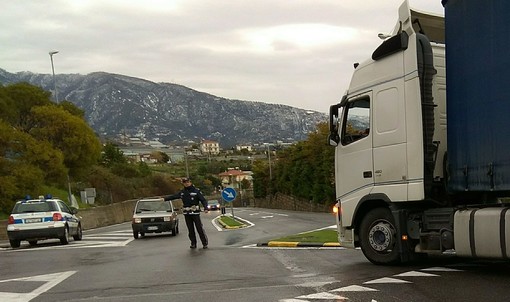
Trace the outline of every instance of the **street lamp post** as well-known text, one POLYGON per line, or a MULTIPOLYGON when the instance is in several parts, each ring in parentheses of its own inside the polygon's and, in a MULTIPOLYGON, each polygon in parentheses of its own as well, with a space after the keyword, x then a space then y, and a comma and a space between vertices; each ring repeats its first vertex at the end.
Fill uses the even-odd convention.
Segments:
POLYGON ((185 164, 186 173, 186 177, 189 178, 189 173, 188 160, 186 147, 184 150, 185 164))
POLYGON ((272 178, 272 173, 271 160, 270 147, 269 149, 270 144, 266 143, 268 155, 269 172, 269 180, 273 179, 272 178))
POLYGON ((53 59, 53 55, 58 53, 60 51, 52 50, 54 51, 50 51, 49 53, 52 69, 53 78, 54 84, 54 90, 56 103, 59 103, 58 96, 57 86, 55 74, 53 59))

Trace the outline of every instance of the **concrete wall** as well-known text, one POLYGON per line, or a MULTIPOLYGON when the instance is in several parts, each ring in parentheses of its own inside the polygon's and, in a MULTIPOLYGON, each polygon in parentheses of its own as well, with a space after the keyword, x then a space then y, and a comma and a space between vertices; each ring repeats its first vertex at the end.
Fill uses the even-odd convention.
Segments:
POLYGON ((299 211, 314 212, 322 212, 331 213, 333 205, 322 204, 314 203, 311 201, 290 196, 279 193, 272 195, 262 199, 260 198, 253 200, 253 204, 251 206, 255 207, 275 209, 279 209, 299 211))

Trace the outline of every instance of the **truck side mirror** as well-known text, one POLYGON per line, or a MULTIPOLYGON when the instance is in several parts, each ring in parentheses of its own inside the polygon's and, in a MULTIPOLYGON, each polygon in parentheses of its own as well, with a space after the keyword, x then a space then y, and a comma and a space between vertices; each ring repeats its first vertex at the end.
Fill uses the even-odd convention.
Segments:
POLYGON ((330 146, 334 146, 334 147, 338 146, 339 142, 340 142, 340 138, 337 132, 333 132, 328 135, 328 143, 330 146))

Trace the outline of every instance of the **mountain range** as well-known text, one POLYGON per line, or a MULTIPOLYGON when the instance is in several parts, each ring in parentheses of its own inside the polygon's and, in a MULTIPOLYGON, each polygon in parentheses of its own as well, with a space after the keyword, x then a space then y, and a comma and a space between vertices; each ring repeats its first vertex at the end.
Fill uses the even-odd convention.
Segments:
POLYGON ((138 78, 103 72, 96 72, 85 75, 77 74, 59 74, 54 77, 49 74, 37 74, 28 71, 13 73, 0 69, 0 84, 5 86, 13 83, 26 82, 51 92, 55 98, 54 88, 56 83, 58 101, 65 100, 71 102, 84 111, 86 120, 101 138, 112 139, 125 135, 148 140, 158 140, 165 144, 177 144, 191 141, 198 142, 204 139, 218 141, 222 148, 231 147, 238 144, 253 144, 281 142, 293 142, 305 139, 308 132, 315 130, 316 124, 320 122, 327 122, 327 115, 321 112, 306 110, 284 105, 250 101, 228 99, 198 91, 181 85, 170 83, 157 83, 138 78))

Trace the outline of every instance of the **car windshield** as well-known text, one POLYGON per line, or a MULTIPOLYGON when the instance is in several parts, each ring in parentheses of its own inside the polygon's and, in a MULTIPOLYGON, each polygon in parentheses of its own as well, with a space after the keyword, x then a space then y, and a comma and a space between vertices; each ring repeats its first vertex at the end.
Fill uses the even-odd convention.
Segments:
POLYGON ((14 208, 12 213, 15 214, 24 213, 39 212, 43 212, 58 211, 58 210, 53 202, 33 202, 35 203, 29 202, 31 203, 20 203, 16 204, 14 208))
POLYGON ((170 206, 168 202, 156 201, 140 201, 137 206, 136 211, 167 211, 171 210, 170 206))
POLYGON ((216 200, 210 200, 209 202, 208 200, 208 205, 217 205, 220 203, 216 200))

